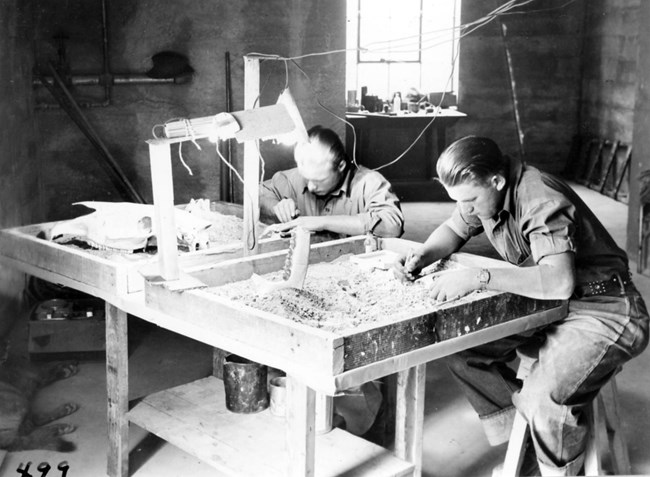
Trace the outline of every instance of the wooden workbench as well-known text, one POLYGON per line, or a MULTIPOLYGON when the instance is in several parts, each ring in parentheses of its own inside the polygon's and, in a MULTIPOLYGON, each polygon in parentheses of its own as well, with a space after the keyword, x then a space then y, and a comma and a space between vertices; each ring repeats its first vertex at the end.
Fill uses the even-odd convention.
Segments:
MULTIPOLYGON (((128 476, 128 428, 132 421, 229 475, 288 475, 293 476, 354 475, 383 476, 420 475, 426 363, 461 350, 542 325, 565 316, 566 303, 535 301, 509 294, 487 293, 482 299, 487 300, 481 307, 493 320, 475 320, 476 303, 452 304, 428 313, 402 317, 391 325, 371 326, 346 335, 326 332, 208 294, 204 288, 224 280, 242 280, 251 274, 281 269, 286 250, 230 260, 207 254, 199 267, 183 268, 179 280, 167 281, 149 277, 142 290, 130 292, 104 283, 122 282, 123 275, 88 273, 96 268, 95 257, 30 235, 34 229, 0 231, 0 258, 4 263, 38 277, 89 293, 106 300, 108 413, 109 442, 108 473, 111 477, 128 476), (147 396, 130 411, 128 405, 128 313, 180 334, 285 371, 288 375, 287 394, 288 415, 285 420, 271 416, 268 410, 252 415, 236 415, 225 411, 222 382, 212 377, 147 396), (395 450, 389 451, 339 429, 317 436, 314 429, 316 392, 332 395, 338 391, 397 372, 398 379, 395 450), (348 350, 373 333, 390 333, 392 328, 421 331, 410 347, 388 347, 366 355, 363 361, 351 359, 348 350)), ((346 253, 365 253, 364 236, 313 245, 310 262, 327 261, 346 253)), ((381 240, 381 248, 403 252, 414 245, 401 239, 381 240)), ((501 262, 459 254, 456 259, 468 264, 507 266, 501 262)))

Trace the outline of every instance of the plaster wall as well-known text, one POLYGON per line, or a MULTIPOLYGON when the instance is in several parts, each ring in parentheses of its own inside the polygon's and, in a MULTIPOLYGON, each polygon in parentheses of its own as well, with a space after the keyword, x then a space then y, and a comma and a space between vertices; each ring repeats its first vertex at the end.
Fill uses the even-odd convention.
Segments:
MULTIPOLYGON (((576 132, 579 111, 583 12, 585 2, 561 2, 542 0, 519 9, 517 14, 505 15, 478 29, 461 40, 459 72, 459 109, 469 115, 454 128, 456 137, 472 134, 490 137, 497 142, 505 153, 518 156, 520 151, 512 92, 516 95, 523 140, 524 157, 530 163, 552 173, 561 173, 564 168, 573 136, 576 132), (508 69, 506 51, 511 55, 511 75, 508 69), (501 24, 506 26, 505 41, 502 35, 501 24)), ((461 22, 465 24, 483 17, 504 2, 488 2, 476 0, 463 0, 461 10, 461 22)))
MULTIPOLYGON (((113 85, 110 106, 83 109, 84 114, 130 181, 148 203, 152 200, 147 139, 153 138, 152 127, 175 118, 197 118, 226 111, 226 51, 230 54, 232 111, 243 110, 244 94, 243 55, 253 52, 292 57, 314 52, 345 48, 345 0, 286 1, 274 0, 202 1, 180 0, 172 2, 161 0, 106 0, 108 32, 108 61, 111 74, 142 74, 152 67, 152 56, 161 51, 173 51, 186 55, 195 71, 193 80, 186 84, 113 85)), ((40 136, 37 157, 44 171, 42 220, 56 220, 78 215, 82 212, 69 204, 83 200, 129 201, 112 182, 102 166, 102 159, 63 110, 50 106, 54 99, 41 87, 36 88, 38 104, 36 120, 40 136)), ((54 38, 65 36, 65 59, 71 76, 102 72, 101 1, 71 0, 63 3, 36 0, 35 45, 37 69, 48 74, 48 63, 60 61, 60 43, 54 38)), ((291 88, 307 127, 320 124, 343 132, 342 124, 317 104, 317 99, 339 115, 345 113, 344 55, 337 54, 296 59, 304 74, 290 61, 265 61, 261 68, 261 105, 273 104, 286 83, 291 88)), ((191 176, 180 161, 178 146, 172 148, 175 199, 177 203, 187 202, 191 198, 219 199, 221 167, 214 145, 206 140, 199 140, 200 150, 190 142, 182 143, 182 158, 192 171, 191 176)), ((293 166, 290 147, 263 143, 261 149, 267 178, 275 171, 293 166)), ((98 102, 102 100, 105 90, 100 86, 71 86, 78 101, 98 102)), ((242 148, 232 142, 233 160, 241 172, 242 148)), ((236 183, 234 202, 242 202, 241 185, 236 183)))
POLYGON ((631 143, 633 138, 633 128, 638 72, 638 51, 639 14, 640 0, 598 0, 589 2, 585 18, 584 58, 583 65, 580 134, 590 136, 594 136, 631 143))
MULTIPOLYGON (((34 127, 32 116, 32 99, 30 82, 32 61, 32 54, 30 38, 30 1, 20 0, 3 0, 0 4, 0 194, 0 229, 30 223, 35 211, 40 207, 38 196, 32 192, 38 189, 39 178, 38 167, 34 152, 35 148, 34 127)), ((17 318, 20 310, 22 289, 24 285, 24 275, 4 266, 0 266, 0 338, 4 337, 17 318)))
POLYGON ((595 136, 612 140, 617 140, 633 145, 628 183, 622 187, 629 191, 628 207, 627 248, 628 254, 633 261, 637 261, 639 223, 639 184, 637 178, 640 171, 650 168, 650 160, 648 154, 648 131, 650 102, 647 93, 647 83, 650 78, 650 72, 647 57, 650 50, 650 38, 646 27, 650 12, 650 3, 639 0, 598 0, 589 2, 585 18, 584 67, 582 84, 580 134, 587 136, 595 136))

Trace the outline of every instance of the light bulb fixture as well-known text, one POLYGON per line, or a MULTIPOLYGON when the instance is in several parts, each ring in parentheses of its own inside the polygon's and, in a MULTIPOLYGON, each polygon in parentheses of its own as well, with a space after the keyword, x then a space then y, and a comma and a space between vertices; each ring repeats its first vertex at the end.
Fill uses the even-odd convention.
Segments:
POLYGON ((195 140, 205 138, 215 143, 219 140, 234 138, 240 143, 251 140, 265 140, 274 139, 286 144, 292 144, 299 141, 308 141, 308 136, 302 118, 295 102, 288 88, 280 94, 277 104, 230 113, 223 112, 215 115, 191 119, 186 119, 169 122, 164 125, 164 134, 167 139, 184 138, 188 140, 195 140))

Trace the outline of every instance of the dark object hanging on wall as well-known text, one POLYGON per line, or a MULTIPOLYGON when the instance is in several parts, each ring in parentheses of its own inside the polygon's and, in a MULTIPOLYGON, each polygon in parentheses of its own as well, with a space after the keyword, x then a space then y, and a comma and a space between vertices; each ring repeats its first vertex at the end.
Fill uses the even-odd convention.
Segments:
POLYGON ((145 74, 152 79, 167 79, 174 78, 178 84, 180 78, 187 78, 188 81, 194 72, 194 70, 190 65, 187 57, 179 53, 171 51, 163 51, 152 56, 153 67, 145 74))

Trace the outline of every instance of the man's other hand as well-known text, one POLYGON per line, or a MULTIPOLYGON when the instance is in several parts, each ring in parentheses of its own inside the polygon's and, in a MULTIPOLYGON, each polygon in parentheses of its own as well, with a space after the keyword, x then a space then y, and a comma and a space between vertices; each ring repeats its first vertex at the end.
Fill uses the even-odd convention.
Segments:
POLYGON ((281 223, 289 222, 294 219, 300 215, 300 211, 297 207, 293 199, 289 198, 285 198, 273 207, 273 210, 276 216, 281 223))
POLYGON ((418 277, 423 267, 423 257, 419 254, 411 251, 406 255, 401 256, 393 265, 393 273, 396 278, 402 282, 413 281, 418 277))
POLYGON ((314 216, 305 216, 303 217, 299 217, 293 220, 279 224, 275 224, 269 227, 273 229, 274 232, 278 232, 282 236, 286 236, 290 235, 292 229, 296 227, 300 227, 309 231, 320 231, 325 230, 325 225, 326 217, 314 216))

